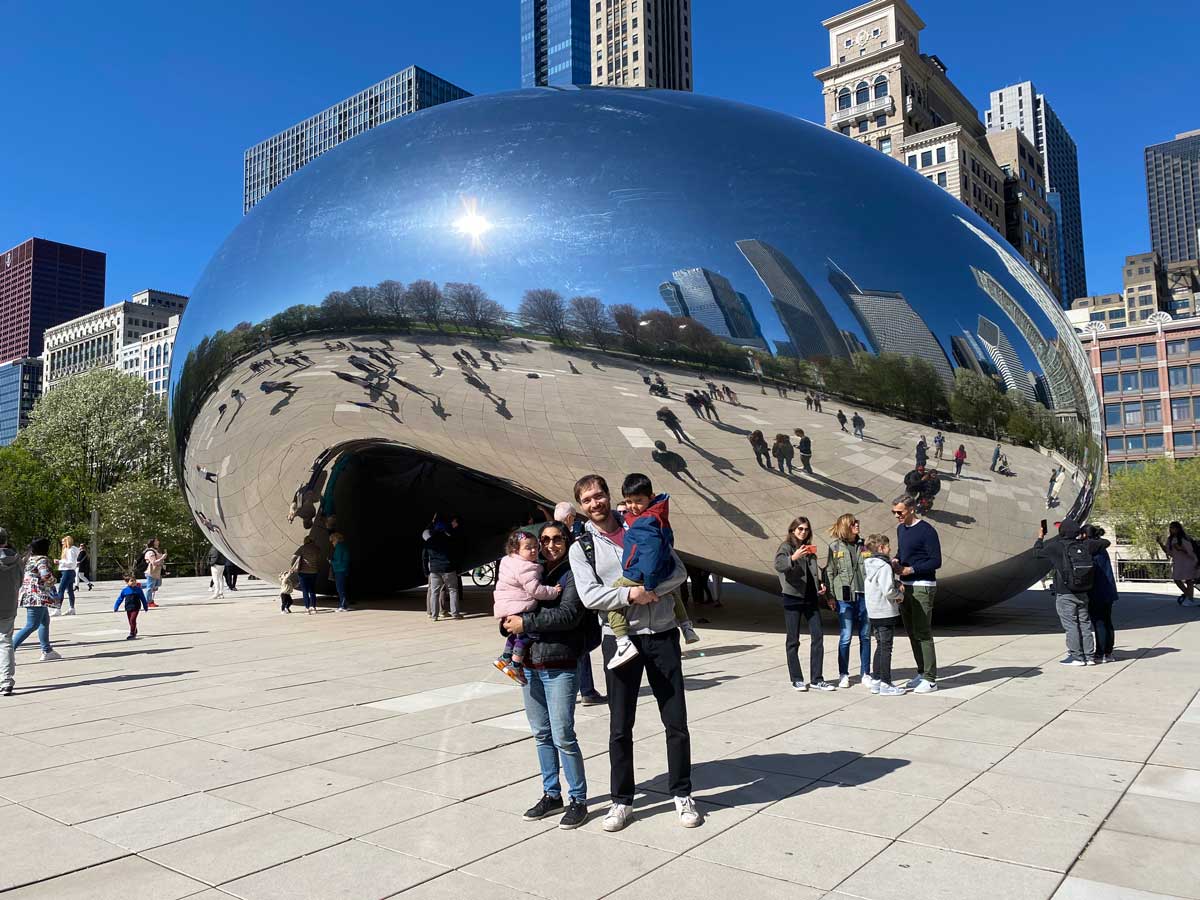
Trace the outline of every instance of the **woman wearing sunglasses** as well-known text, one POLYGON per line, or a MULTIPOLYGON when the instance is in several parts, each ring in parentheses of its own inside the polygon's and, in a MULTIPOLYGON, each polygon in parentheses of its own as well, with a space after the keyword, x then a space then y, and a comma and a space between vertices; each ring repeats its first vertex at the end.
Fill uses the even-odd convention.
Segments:
POLYGON ((871 675, 871 627, 865 599, 863 545, 858 518, 848 513, 840 516, 829 530, 832 540, 829 544, 825 569, 825 578, 837 607, 840 626, 838 654, 839 688, 850 688, 849 662, 852 637, 857 634, 859 643, 861 680, 864 687, 870 688, 873 682, 871 675))
POLYGON ((789 675, 793 688, 798 691, 816 690, 833 691, 835 687, 823 679, 823 631, 820 619, 819 606, 823 603, 832 607, 827 598, 827 590, 822 580, 811 524, 806 517, 797 517, 790 523, 786 537, 777 550, 774 567, 780 579, 786 631, 787 635, 785 649, 789 675), (801 625, 807 626, 810 639, 810 667, 811 683, 805 682, 798 654, 801 625))
POLYGON ((566 527, 556 521, 526 528, 537 536, 544 568, 542 584, 562 586, 562 592, 554 599, 539 601, 536 610, 506 617, 501 625, 510 634, 537 633, 538 639, 529 645, 525 666, 524 705, 535 743, 543 786, 543 797, 523 815, 528 822, 561 812, 560 829, 575 829, 587 819, 584 759, 575 734, 575 701, 578 688, 577 662, 588 650, 589 631, 587 619, 590 615, 596 636, 600 633, 597 617, 583 607, 576 589, 567 556, 571 536, 566 527), (567 781, 568 802, 564 808, 559 769, 567 781))

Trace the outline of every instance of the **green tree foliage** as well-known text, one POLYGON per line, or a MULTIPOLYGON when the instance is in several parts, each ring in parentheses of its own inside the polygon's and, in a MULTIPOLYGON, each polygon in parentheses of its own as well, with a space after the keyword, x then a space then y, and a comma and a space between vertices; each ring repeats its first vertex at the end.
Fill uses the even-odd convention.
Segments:
POLYGON ((169 563, 195 563, 197 530, 190 510, 177 490, 167 489, 153 479, 140 477, 122 481, 98 499, 102 529, 101 553, 106 563, 112 562, 124 573, 133 571, 135 562, 150 537, 158 537, 162 547, 168 554, 169 563))
POLYGON ((0 525, 7 529, 13 546, 23 548, 35 537, 42 536, 52 538, 79 530, 80 522, 70 520, 61 483, 53 470, 22 446, 0 447, 0 525))
POLYGON ((1107 491, 1099 498, 1098 510, 1123 535, 1127 535, 1140 550, 1153 558, 1161 555, 1157 541, 1165 537, 1168 523, 1176 520, 1182 522, 1189 534, 1200 534, 1200 464, 1190 460, 1159 459, 1147 463, 1144 468, 1128 470, 1111 475, 1107 491))
POLYGON ((949 400, 950 413, 954 420, 975 430, 980 433, 998 437, 1000 426, 1007 423, 1011 410, 1011 400, 999 390, 991 379, 970 370, 959 368, 955 374, 955 381, 949 400))
POLYGON ((857 353, 852 359, 838 358, 822 358, 815 361, 824 389, 831 394, 914 419, 932 420, 946 415, 948 403, 942 379, 932 365, 923 360, 890 353, 879 354, 857 353))

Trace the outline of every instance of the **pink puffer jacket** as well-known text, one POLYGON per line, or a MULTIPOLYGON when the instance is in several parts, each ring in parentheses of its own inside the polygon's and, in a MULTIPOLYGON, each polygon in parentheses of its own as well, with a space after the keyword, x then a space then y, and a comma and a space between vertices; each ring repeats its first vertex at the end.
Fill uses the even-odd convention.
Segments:
POLYGON ((494 592, 494 615, 499 618, 531 611, 536 607, 537 601, 552 599, 558 596, 560 587, 541 585, 540 580, 543 568, 540 564, 526 560, 515 554, 509 554, 500 561, 497 583, 494 592))

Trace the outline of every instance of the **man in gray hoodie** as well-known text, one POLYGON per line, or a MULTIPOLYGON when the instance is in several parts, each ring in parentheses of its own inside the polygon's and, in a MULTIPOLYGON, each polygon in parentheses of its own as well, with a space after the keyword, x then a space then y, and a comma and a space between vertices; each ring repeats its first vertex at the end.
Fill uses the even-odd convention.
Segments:
MULTIPOLYGON (((600 612, 623 608, 628 618, 630 640, 639 654, 615 669, 606 668, 610 715, 610 791, 612 803, 602 827, 608 832, 623 830, 631 815, 635 784, 633 728, 641 684, 645 675, 655 698, 665 730, 669 785, 682 826, 695 828, 703 820, 691 795, 691 756, 678 625, 671 594, 687 579, 686 569, 673 550, 674 570, 652 592, 640 586, 612 587, 623 575, 622 558, 625 526, 612 510, 607 483, 603 477, 593 474, 577 480, 574 491, 577 504, 588 518, 584 533, 570 547, 569 558, 575 584, 584 606, 600 612)), ((617 647, 608 625, 603 626, 602 651, 607 664, 617 647)))
POLYGON ((9 696, 13 695, 14 685, 15 656, 12 643, 12 639, 17 609, 19 591, 22 580, 22 569, 20 557, 10 545, 7 531, 0 526, 0 695, 9 696))

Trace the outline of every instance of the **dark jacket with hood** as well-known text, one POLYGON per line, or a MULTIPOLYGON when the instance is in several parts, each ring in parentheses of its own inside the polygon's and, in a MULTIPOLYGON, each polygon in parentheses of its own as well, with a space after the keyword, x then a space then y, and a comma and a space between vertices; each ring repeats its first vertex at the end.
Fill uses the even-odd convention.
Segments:
POLYGON ((14 550, 8 547, 0 547, 0 621, 15 617, 18 607, 18 598, 23 576, 23 568, 20 557, 14 550))
POLYGON ((623 576, 653 591, 674 572, 673 533, 669 520, 669 495, 660 493, 643 512, 636 516, 626 516, 623 549, 623 576))
POLYGON ((430 530, 430 536, 425 545, 426 558, 429 572, 443 574, 459 572, 458 560, 459 552, 457 536, 448 524, 436 523, 430 530))
POLYGON ((564 557, 558 564, 544 572, 541 581, 547 585, 560 585, 563 592, 556 598, 539 602, 534 610, 522 614, 524 632, 536 634, 537 638, 528 648, 527 665, 533 668, 574 669, 580 656, 586 652, 587 633, 584 623, 586 615, 595 615, 584 607, 577 592, 568 558, 564 557))
MULTIPOLYGON (((1071 587, 1070 564, 1067 554, 1067 546, 1080 534, 1081 526, 1076 520, 1066 519, 1060 523, 1058 535, 1046 541, 1039 537, 1034 544, 1034 558, 1050 560, 1054 574, 1052 591, 1056 594, 1075 594, 1071 587)), ((1088 538, 1082 541, 1086 545, 1088 555, 1093 557, 1097 554, 1107 550, 1110 545, 1109 540, 1088 538)))

